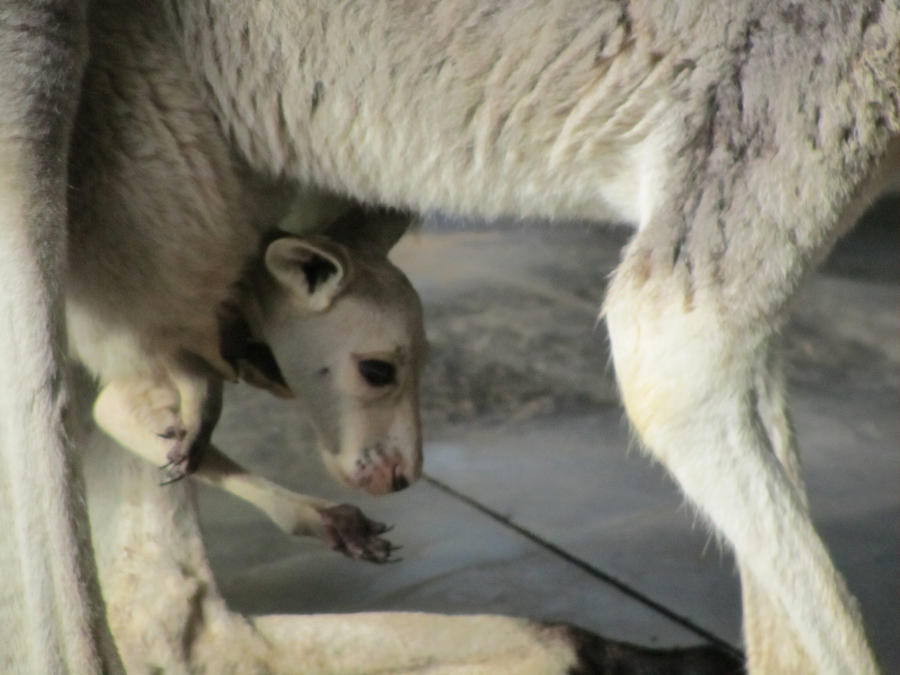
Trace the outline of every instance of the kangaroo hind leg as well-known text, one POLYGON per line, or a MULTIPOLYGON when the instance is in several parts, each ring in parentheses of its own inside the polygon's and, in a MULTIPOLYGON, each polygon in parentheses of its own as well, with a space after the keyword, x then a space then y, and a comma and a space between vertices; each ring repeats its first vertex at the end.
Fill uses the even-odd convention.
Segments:
POLYGON ((709 261, 722 260, 703 248, 709 238, 691 237, 690 228, 670 214, 646 225, 633 239, 611 285, 605 308, 616 375, 628 416, 647 450, 667 467, 688 498, 734 548, 745 585, 748 658, 751 668, 765 662, 780 672, 875 672, 874 660, 865 639, 856 607, 812 526, 798 472, 777 364, 771 355, 782 308, 775 302, 766 310, 763 299, 780 297, 753 283, 771 283, 771 278, 709 261))
MULTIPOLYGON (((784 672, 813 674, 815 670, 814 664, 790 628, 790 621, 780 603, 770 600, 747 566, 740 564, 740 571, 744 622, 743 629, 745 643, 752 647, 747 650, 748 671, 752 673, 784 672), (772 636, 782 636, 777 641, 772 636)), ((757 374, 753 397, 757 419, 768 439, 771 449, 797 490, 798 497, 806 504, 805 491, 800 470, 799 456, 787 405, 783 369, 778 344, 772 344, 761 372, 757 374)))

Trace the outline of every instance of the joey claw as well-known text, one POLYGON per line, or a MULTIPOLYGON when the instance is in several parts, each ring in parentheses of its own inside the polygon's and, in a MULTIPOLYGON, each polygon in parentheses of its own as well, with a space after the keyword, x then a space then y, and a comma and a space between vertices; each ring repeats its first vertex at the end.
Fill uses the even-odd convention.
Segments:
POLYGON ((404 548, 402 545, 396 545, 388 543, 388 547, 387 556, 384 562, 398 562, 402 560, 402 558, 395 557, 395 553, 400 550, 404 548))
POLYGON ((333 550, 338 551, 352 558, 371 562, 380 563, 388 561, 394 548, 391 543, 379 536, 390 529, 385 524, 370 520, 356 507, 347 503, 318 509, 325 527, 327 541, 333 550))
POLYGON ((188 472, 178 468, 175 462, 170 461, 159 468, 165 475, 165 478, 159 482, 159 486, 162 487, 176 483, 187 476, 188 472))
POLYGON ((161 487, 169 485, 179 481, 186 477, 188 474, 185 472, 179 472, 176 470, 170 470, 166 472, 166 476, 164 480, 160 481, 159 486, 161 487))
POLYGON ((193 459, 195 441, 190 447, 186 447, 187 430, 179 425, 171 425, 161 433, 155 434, 160 438, 170 441, 173 441, 166 455, 166 463, 157 468, 164 474, 159 486, 165 486, 179 481, 191 473, 197 464, 193 459))
POLYGON ((182 440, 176 442, 167 453, 167 463, 161 469, 166 470, 177 480, 193 473, 198 467, 208 443, 208 438, 194 438, 189 444, 182 440))
POLYGON ((165 478, 160 482, 160 486, 168 485, 181 480, 190 474, 195 468, 192 464, 190 455, 177 448, 171 449, 167 456, 168 461, 158 469, 164 474, 165 478))

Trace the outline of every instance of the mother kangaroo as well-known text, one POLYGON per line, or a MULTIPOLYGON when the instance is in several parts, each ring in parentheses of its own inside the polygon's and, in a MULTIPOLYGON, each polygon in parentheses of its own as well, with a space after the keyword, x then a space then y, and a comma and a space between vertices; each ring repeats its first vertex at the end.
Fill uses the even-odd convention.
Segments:
MULTIPOLYGON (((753 673, 875 673, 876 667, 854 603, 810 522, 787 406, 777 344, 787 305, 806 274, 855 219, 900 150, 900 7, 896 0, 696 3, 649 0, 371 0, 367 2, 176 0, 151 5, 137 1, 9 0, 0 12, 0 209, 0 351, 8 365, 0 370, 0 483, 11 522, 3 537, 16 556, 9 564, 15 614, 6 665, 23 672, 105 672, 118 666, 99 599, 80 492, 63 425, 67 403, 60 305, 65 245, 68 149, 88 53, 107 40, 152 54, 176 55, 194 83, 197 105, 215 118, 219 130, 208 155, 231 153, 255 175, 321 188, 362 202, 482 217, 505 215, 628 221, 636 227, 603 306, 623 405, 644 448, 667 467, 689 500, 734 549, 741 571, 748 670, 753 673)), ((572 632, 494 617, 456 618, 414 615, 297 617, 251 625, 269 645, 296 650, 293 670, 327 672, 456 668, 468 672, 566 672, 586 658, 572 632)), ((145 94, 166 107, 169 91, 149 85, 145 94)))

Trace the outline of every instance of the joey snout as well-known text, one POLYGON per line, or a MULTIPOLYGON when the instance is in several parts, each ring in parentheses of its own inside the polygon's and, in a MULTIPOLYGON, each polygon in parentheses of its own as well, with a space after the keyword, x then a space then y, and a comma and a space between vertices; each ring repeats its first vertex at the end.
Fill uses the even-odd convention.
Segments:
POLYGON ((404 452, 402 446, 383 440, 377 440, 363 445, 360 449, 347 448, 335 455, 326 456, 326 465, 333 475, 349 486, 364 490, 372 495, 381 495, 405 489, 421 476, 421 449, 418 443, 404 452))

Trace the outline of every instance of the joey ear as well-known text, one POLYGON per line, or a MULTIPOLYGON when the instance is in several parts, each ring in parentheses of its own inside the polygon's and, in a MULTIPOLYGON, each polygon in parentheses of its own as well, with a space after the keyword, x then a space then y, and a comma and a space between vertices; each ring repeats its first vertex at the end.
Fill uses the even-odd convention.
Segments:
POLYGON ((277 239, 270 243, 265 253, 265 265, 274 278, 286 288, 297 303, 309 312, 325 311, 347 286, 353 270, 349 254, 346 248, 324 237, 312 236, 302 237, 288 236, 277 239))
POLYGON ((408 229, 413 221, 412 214, 385 207, 375 207, 355 206, 345 211, 341 216, 323 230, 330 237, 355 249, 366 251, 385 257, 408 229))

